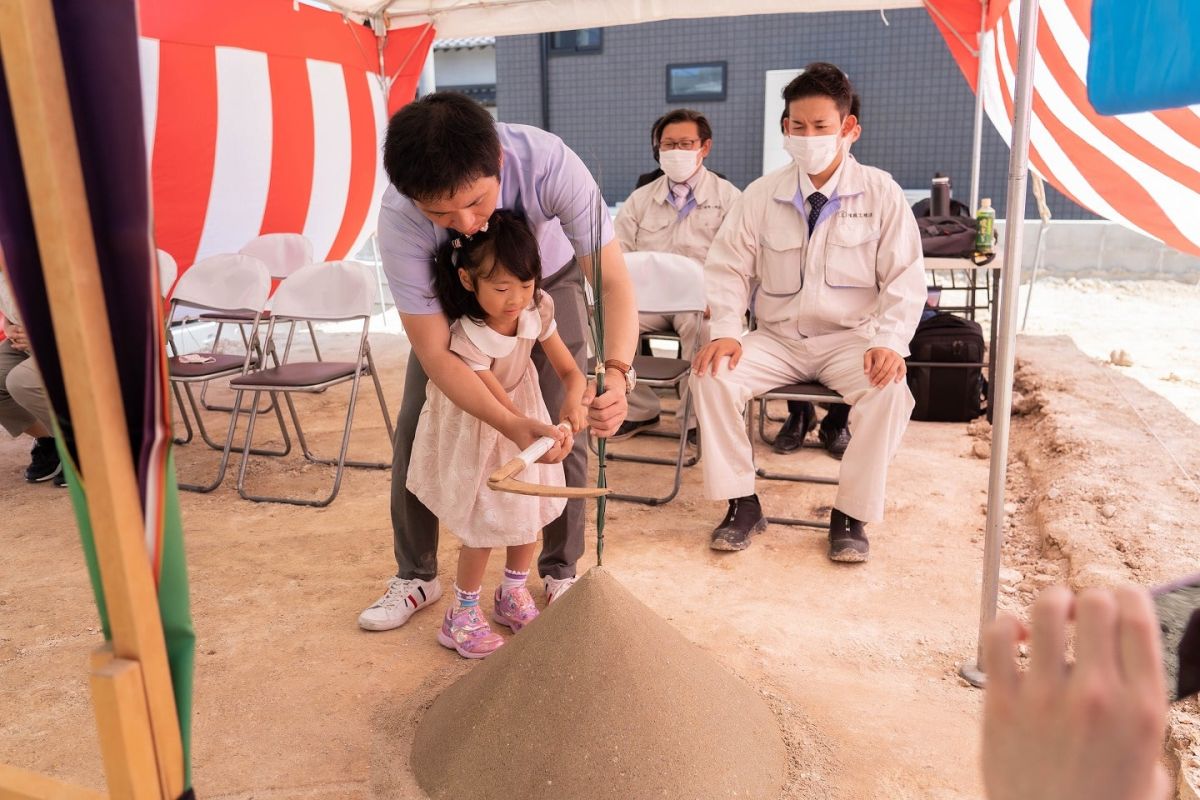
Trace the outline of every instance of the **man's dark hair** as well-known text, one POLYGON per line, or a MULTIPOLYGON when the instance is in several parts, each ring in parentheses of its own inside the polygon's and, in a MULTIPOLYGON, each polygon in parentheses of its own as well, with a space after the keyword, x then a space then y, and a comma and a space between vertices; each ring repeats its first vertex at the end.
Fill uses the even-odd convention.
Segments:
POLYGON ((712 128, 705 115, 700 112, 691 109, 681 108, 669 112, 658 118, 652 127, 651 135, 653 156, 658 161, 658 151, 663 132, 668 125, 686 122, 694 122, 697 126, 701 144, 712 139, 712 128))
POLYGON ((537 240, 523 217, 509 210, 497 209, 488 220, 487 230, 468 236, 450 230, 451 237, 438 251, 435 267, 435 294, 447 318, 454 320, 465 316, 478 322, 483 322, 485 314, 475 294, 463 286, 458 274, 460 268, 466 270, 474 282, 488 278, 498 266, 521 282, 534 281, 534 303, 540 298, 542 271, 537 240))
POLYGON ((481 177, 496 177, 500 174, 501 149, 493 118, 483 107, 463 94, 452 92, 435 92, 408 104, 395 114, 389 122, 383 148, 383 164, 390 181, 401 193, 414 200, 425 202, 449 196, 481 177))
POLYGON ((781 94, 786 106, 790 106, 791 101, 816 96, 823 96, 831 98, 835 102, 842 120, 851 112, 852 102, 855 92, 848 78, 837 66, 826 62, 814 62, 806 66, 801 74, 788 83, 781 94))
MULTIPOLYGON (((852 94, 849 114, 855 117, 857 121, 861 124, 861 115, 860 117, 861 102, 859 94, 855 92, 852 94)), ((780 120, 780 126, 781 130, 786 136, 789 111, 786 102, 780 120)))

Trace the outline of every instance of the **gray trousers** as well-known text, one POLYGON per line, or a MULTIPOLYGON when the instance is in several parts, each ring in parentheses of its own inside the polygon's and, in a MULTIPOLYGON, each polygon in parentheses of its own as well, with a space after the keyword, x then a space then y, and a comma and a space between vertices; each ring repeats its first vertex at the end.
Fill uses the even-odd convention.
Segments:
POLYGON ((0 427, 4 428, 14 437, 20 436, 37 421, 43 423, 47 429, 52 429, 50 407, 47 395, 34 359, 28 354, 14 349, 10 341, 0 342, 0 427))
MULTIPOLYGON (((400 578, 430 580, 437 575, 438 520, 406 487, 407 472, 420 413, 426 400, 427 376, 414 353, 409 357, 400 411, 396 425, 392 474, 391 509, 395 554, 400 578)), ((575 359, 577 366, 586 374, 586 312, 581 269, 574 260, 544 281, 542 288, 553 299, 558 333, 575 359)), ((569 500, 562 515, 544 528, 542 551, 537 562, 540 576, 559 579, 575 576, 576 563, 584 551, 584 504, 582 500, 569 500)), ((559 413, 564 397, 564 387, 539 344, 534 346, 531 358, 537 370, 543 398, 553 419, 559 413)), ((572 451, 563 462, 567 486, 585 486, 587 478, 587 449, 585 436, 577 435, 572 451)))

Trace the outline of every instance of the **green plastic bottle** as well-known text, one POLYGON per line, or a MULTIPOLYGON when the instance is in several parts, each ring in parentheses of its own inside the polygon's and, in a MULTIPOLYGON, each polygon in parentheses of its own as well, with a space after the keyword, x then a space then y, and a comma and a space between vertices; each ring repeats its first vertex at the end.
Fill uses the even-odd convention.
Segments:
POLYGON ((977 232, 975 244, 975 252, 982 254, 991 254, 994 250, 994 233, 995 211, 992 207, 990 198, 983 198, 976 215, 977 225, 977 232))

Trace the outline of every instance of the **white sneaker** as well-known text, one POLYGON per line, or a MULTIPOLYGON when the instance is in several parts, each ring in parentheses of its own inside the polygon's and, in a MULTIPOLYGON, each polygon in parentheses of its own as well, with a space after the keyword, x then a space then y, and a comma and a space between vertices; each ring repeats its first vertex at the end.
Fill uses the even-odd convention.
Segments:
POLYGON ((547 577, 544 580, 547 603, 552 603, 556 600, 572 586, 579 579, 576 577, 571 577, 563 579, 558 579, 547 577))
POLYGON ((390 579, 386 593, 359 615, 358 624, 364 630, 379 631, 390 630, 402 626, 418 610, 437 601, 442 595, 442 588, 438 578, 428 581, 417 579, 406 579, 394 578, 390 579))

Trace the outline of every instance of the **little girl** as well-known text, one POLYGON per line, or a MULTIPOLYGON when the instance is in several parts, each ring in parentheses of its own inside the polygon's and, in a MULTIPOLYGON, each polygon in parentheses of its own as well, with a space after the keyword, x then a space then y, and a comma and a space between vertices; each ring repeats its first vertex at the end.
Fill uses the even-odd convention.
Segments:
MULTIPOLYGON (((489 490, 487 476, 519 453, 518 447, 495 429, 456 406, 431 380, 416 432, 406 487, 462 541, 452 603, 437 634, 439 643, 468 658, 484 658, 504 644, 503 638, 491 630, 479 607, 482 580, 492 546, 507 547, 503 583, 495 590, 493 619, 517 632, 539 615, 526 584, 539 530, 562 513, 566 499, 518 495, 489 490)), ((538 341, 567 391, 558 417, 576 433, 586 425, 586 410, 582 404, 586 381, 556 330, 552 299, 541 291, 541 266, 536 238, 522 219, 511 212, 497 209, 483 229, 472 236, 454 235, 437 254, 435 291, 444 311, 452 321, 450 347, 505 407, 515 414, 552 425, 530 354, 538 341)), ((562 464, 534 464, 521 479, 557 487, 565 484, 562 464)), ((569 447, 571 434, 560 428, 556 436, 569 447)))

